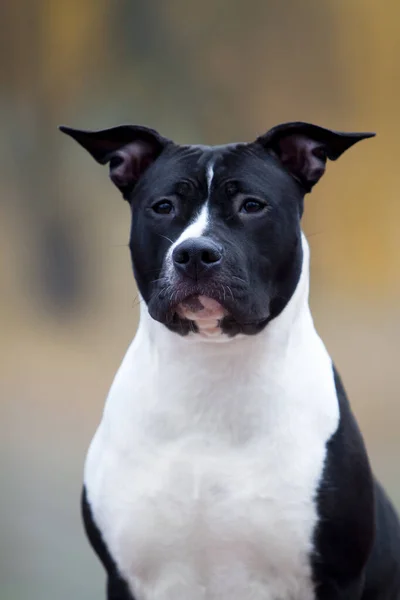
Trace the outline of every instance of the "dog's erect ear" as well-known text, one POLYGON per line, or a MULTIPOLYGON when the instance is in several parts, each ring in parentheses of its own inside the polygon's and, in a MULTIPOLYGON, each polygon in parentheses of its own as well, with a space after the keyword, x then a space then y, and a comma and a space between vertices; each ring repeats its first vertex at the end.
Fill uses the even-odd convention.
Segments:
POLYGON ((306 192, 310 192, 312 188, 318 181, 325 171, 327 158, 334 161, 345 151, 358 141, 375 136, 375 133, 346 133, 333 131, 311 124, 300 122, 292 122, 279 125, 271 129, 265 134, 259 137, 256 142, 275 155, 283 165, 302 186, 306 192))
POLYGON ((90 153, 95 160, 101 164, 110 163, 110 178, 123 194, 124 198, 128 199, 129 194, 143 173, 158 157, 167 145, 173 142, 163 137, 154 130, 141 126, 123 125, 100 131, 87 131, 74 129, 63 126, 58 127, 62 132, 68 134, 90 153))

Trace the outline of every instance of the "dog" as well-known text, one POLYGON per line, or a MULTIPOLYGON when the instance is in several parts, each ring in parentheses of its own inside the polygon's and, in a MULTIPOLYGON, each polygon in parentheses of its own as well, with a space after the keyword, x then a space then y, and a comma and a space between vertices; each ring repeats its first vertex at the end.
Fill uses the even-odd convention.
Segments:
POLYGON ((339 376, 313 324, 309 306, 309 248, 301 227, 304 199, 324 173, 328 159, 334 161, 357 142, 372 137, 373 133, 341 133, 303 122, 280 124, 252 142, 219 146, 179 145, 144 126, 125 125, 97 132, 60 127, 103 165, 109 164, 111 179, 131 208, 130 250, 134 274, 142 302, 138 331, 112 383, 99 428, 92 441, 85 464, 82 509, 86 533, 107 573, 107 600, 398 600, 400 596, 400 525, 392 505, 372 473, 365 447, 339 376))

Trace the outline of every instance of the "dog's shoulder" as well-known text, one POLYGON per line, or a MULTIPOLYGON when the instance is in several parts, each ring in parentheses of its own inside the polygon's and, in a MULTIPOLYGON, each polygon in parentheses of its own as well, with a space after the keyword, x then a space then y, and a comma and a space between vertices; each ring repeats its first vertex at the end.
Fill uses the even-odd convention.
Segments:
POLYGON ((110 597, 117 597, 121 600, 133 600, 127 584, 118 571, 117 565, 112 557, 93 516, 91 507, 87 496, 87 492, 85 486, 83 486, 81 496, 81 510, 85 531, 88 538, 93 549, 96 553, 103 565, 107 573, 108 582, 107 583, 109 591, 112 590, 114 594, 110 597))
POLYGON ((344 585, 349 581, 360 577, 370 554, 374 539, 374 486, 373 477, 363 439, 354 416, 338 371, 333 365, 334 378, 340 414, 338 428, 328 442, 326 459, 317 497, 319 519, 315 535, 315 543, 314 570, 317 580, 323 581, 328 575, 344 585))

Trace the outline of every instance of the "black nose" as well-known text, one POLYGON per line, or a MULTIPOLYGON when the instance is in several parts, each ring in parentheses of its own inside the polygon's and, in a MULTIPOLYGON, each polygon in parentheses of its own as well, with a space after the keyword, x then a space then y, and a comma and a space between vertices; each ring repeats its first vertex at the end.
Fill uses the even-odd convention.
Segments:
POLYGON ((201 238, 191 238, 182 242, 173 250, 172 258, 176 271, 196 280, 214 273, 220 265, 222 258, 222 251, 211 239, 201 238))

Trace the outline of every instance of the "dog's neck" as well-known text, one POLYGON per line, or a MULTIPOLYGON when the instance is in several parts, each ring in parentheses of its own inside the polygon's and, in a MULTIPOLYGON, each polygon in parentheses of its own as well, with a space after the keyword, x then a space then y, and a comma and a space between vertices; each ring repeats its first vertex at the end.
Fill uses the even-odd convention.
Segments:
MULTIPOLYGON (((106 405, 107 421, 121 444, 132 438, 131 427, 136 427, 138 436, 147 444, 150 437, 160 443, 170 440, 178 440, 187 435, 202 436, 217 440, 226 439, 233 443, 241 443, 258 436, 267 418, 271 427, 280 427, 296 405, 298 414, 313 410, 320 414, 321 398, 334 394, 331 361, 314 327, 308 304, 309 278, 309 254, 307 242, 303 237, 303 268, 294 294, 280 315, 271 321, 263 331, 255 335, 230 338, 222 345, 193 334, 183 337, 171 331, 151 318, 144 306, 138 330, 113 383, 106 405)), ((322 421, 319 426, 331 427, 331 423, 322 421)))

